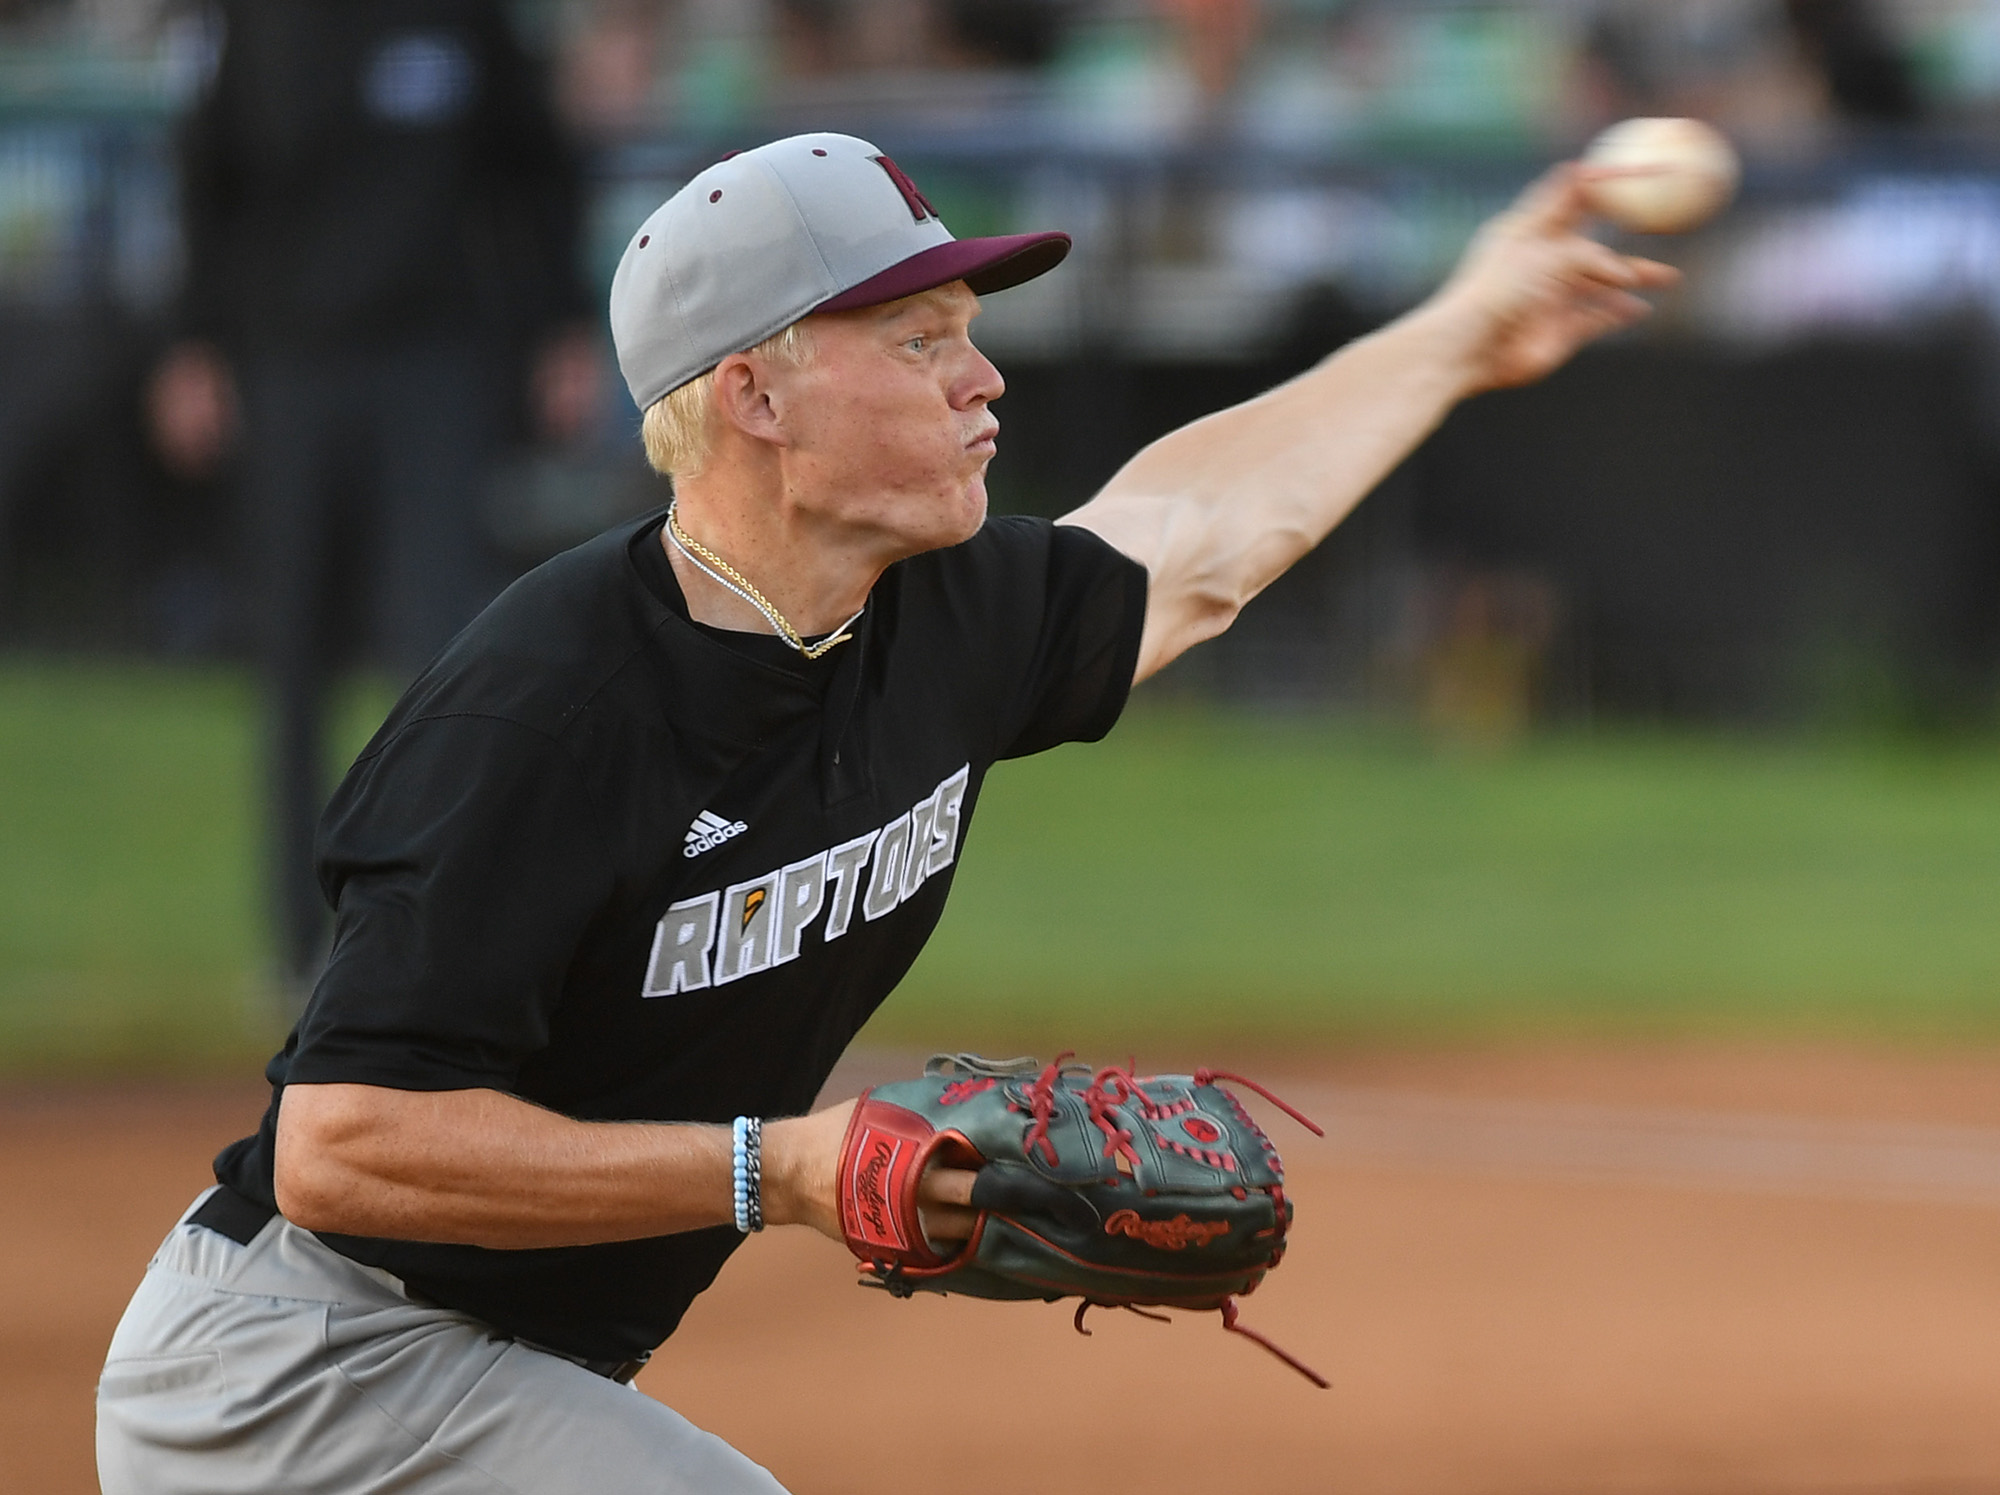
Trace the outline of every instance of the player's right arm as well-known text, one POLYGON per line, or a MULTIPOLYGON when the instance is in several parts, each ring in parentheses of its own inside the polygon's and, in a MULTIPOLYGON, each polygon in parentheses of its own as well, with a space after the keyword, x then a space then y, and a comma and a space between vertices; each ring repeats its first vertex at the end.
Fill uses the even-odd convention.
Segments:
POLYGON ((1091 501, 1060 521, 1088 528, 1148 569, 1147 609, 1136 675, 1142 680, 1192 646, 1225 630, 1248 601, 1313 547, 1465 398, 1482 390, 1531 382, 1548 374, 1594 338, 1636 322, 1648 309, 1639 293, 1674 283, 1671 267, 1616 252, 1582 233, 1588 172, 1564 166, 1534 185, 1514 207, 1485 226, 1447 285, 1417 309, 1274 390, 1174 431, 1140 451, 1091 501))
MULTIPOLYGON (((278 1207, 291 1222, 313 1231, 511 1249, 584 1245, 650 1237, 733 1223, 731 1137, 728 1128, 688 1124, 580 1122, 493 1089, 410 1091, 372 1085, 325 1083, 287 1086, 278 1119, 275 1177, 278 1207)), ((835 1173, 852 1101, 805 1116, 767 1121, 763 1132, 763 1207, 766 1224, 804 1224, 840 1241, 835 1173)), ((929 1231, 940 1240, 963 1236, 971 1219, 952 1210, 969 1202, 972 1173, 933 1168, 922 1185, 929 1231)))
MULTIPOLYGON (((335 794, 320 828, 320 873, 337 909, 333 953, 287 1051, 272 1163, 277 1207, 297 1225, 330 1233, 510 1249, 599 1244, 734 1223, 729 1129, 676 1122, 578 1121, 516 1095, 519 1073, 546 1046, 581 939, 618 895, 621 875, 635 876, 575 757, 554 734, 523 722, 429 699, 405 701, 335 794)), ((764 1197, 767 1222, 810 1224, 839 1239, 834 1187, 847 1107, 766 1123, 764 1197)))

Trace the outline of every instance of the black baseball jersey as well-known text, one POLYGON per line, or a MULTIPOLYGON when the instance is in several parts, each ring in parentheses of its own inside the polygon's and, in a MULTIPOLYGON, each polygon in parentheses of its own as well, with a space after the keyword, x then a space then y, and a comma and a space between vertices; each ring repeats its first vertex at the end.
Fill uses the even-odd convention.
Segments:
MULTIPOLYGON (((217 1157, 219 1180, 270 1204, 276 1100, 286 1082, 354 1082, 414 1090, 497 1088, 580 1119, 726 1121, 806 1111, 850 1038, 907 971, 939 918, 985 772, 995 760, 1105 734, 1121 711, 1135 668, 1145 603, 1146 572, 1088 531, 1026 518, 991 518, 970 542, 899 562, 880 579, 850 642, 809 663, 775 638, 710 630, 689 620, 653 515, 549 561, 503 593, 408 691, 338 788, 319 831, 319 875, 337 914, 331 961, 294 1033, 268 1069, 274 1098, 261 1130, 217 1157)), ((414 1292, 571 1355, 619 1360, 659 1344, 741 1239, 728 1227, 608 1245, 513 1251, 329 1235, 336 1250, 400 1276, 414 1292)))

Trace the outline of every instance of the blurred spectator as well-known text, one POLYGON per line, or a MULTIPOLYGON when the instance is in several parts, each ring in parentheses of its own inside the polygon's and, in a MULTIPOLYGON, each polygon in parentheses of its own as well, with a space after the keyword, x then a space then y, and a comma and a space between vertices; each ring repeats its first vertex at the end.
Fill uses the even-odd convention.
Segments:
POLYGON ((1582 51, 1587 98, 1584 125, 1593 130, 1630 115, 1689 115, 1711 120, 1739 138, 1768 147, 1807 141, 1822 129, 1826 115, 1825 90, 1793 34, 1781 0, 1692 0, 1664 5, 1653 0, 1598 0, 1585 27, 1582 51))
POLYGON ((568 9, 561 93, 565 115, 589 134, 614 137, 664 125, 702 135, 738 138, 761 113, 761 129, 871 127, 881 113, 945 103, 976 109, 995 89, 967 86, 967 73, 1021 77, 1053 64, 1073 22, 1089 8, 1092 0, 573 0, 568 9))
POLYGON ((1836 117, 1872 124, 1909 124, 1917 121, 1923 110, 1911 68, 1892 37, 1885 20, 1870 0, 1784 0, 1784 10, 1804 55, 1824 78, 1829 103, 1836 117))
POLYGON ((1078 0, 936 0, 946 50, 963 65, 1026 70, 1044 68, 1056 58, 1067 25, 1080 7, 1078 0))
POLYGON ((1207 113, 1211 116, 1235 93, 1258 36, 1261 11, 1259 0, 1156 0, 1160 8, 1174 20, 1181 34, 1181 44, 1207 113))
POLYGON ((773 40, 778 75, 786 79, 817 79, 845 73, 979 69, 1034 70, 1053 62, 1066 29, 1089 0, 772 0, 773 40))
POLYGON ((848 14, 852 7, 841 0, 776 0, 774 11, 777 63, 781 75, 791 78, 812 78, 839 72, 852 65, 848 14))
POLYGON ((662 33, 669 21, 667 0, 593 0, 581 13, 563 53, 560 94, 563 117, 577 128, 595 137, 626 134, 650 123, 654 108, 662 33))
POLYGON ((0 0, 0 27, 26 27, 46 22, 71 8, 64 0, 0 0))
POLYGON ((1923 108, 1913 69, 1899 46, 1884 10, 1872 0, 1691 0, 1670 5, 1644 0, 1599 0, 1585 29, 1583 52, 1595 125, 1630 114, 1690 114, 1714 120, 1733 132, 1770 143, 1797 138, 1834 119, 1880 124, 1915 123, 1923 108))
POLYGON ((936 38, 932 5, 926 0, 774 0, 776 34, 781 72, 790 77, 812 77, 844 72, 919 68, 930 62, 936 38))
POLYGON ((256 590, 253 622, 266 690, 270 876, 283 974, 294 985, 309 978, 321 957, 326 916, 310 865, 313 830, 325 792, 324 701, 353 631, 365 621, 380 658, 409 677, 493 594, 503 577, 484 544, 481 512, 495 457, 533 398, 549 435, 575 433, 595 401, 596 353, 583 321, 593 310, 578 269, 579 172, 551 114, 544 77, 511 30, 502 0, 222 0, 220 61, 181 141, 189 264, 181 341, 156 371, 150 407, 160 450, 183 473, 214 469, 241 433, 240 480, 256 590))
POLYGON ((1454 568, 1439 574, 1424 601, 1424 638, 1420 656, 1421 720, 1439 740, 1464 747, 1494 749, 1520 741, 1531 727, 1546 670, 1546 655, 1555 631, 1558 610, 1554 589, 1542 577, 1519 571, 1483 571, 1454 568))

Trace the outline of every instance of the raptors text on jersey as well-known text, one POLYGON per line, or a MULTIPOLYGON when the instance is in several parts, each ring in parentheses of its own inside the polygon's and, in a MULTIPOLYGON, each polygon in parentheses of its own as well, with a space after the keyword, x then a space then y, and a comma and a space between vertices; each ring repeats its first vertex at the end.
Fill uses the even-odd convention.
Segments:
POLYGON ((659 997, 733 981, 798 958, 808 928, 824 914, 821 940, 830 942, 846 933, 857 910, 870 922, 888 914, 954 860, 970 767, 966 764, 940 783, 933 792, 882 827, 751 879, 671 903, 657 926, 642 995, 659 997))

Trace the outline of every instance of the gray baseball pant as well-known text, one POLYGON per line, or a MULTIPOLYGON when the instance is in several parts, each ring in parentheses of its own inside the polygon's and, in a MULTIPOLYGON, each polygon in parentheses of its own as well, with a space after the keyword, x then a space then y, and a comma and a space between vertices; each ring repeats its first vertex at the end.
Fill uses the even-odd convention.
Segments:
POLYGON ((468 1316, 411 1301, 394 1276, 349 1260, 277 1216, 246 1246, 184 1219, 163 1242, 115 1333, 98 1390, 97 1455, 103 1495, 511 1495, 785 1494, 768 1471, 643 1393, 515 1340, 468 1316))

